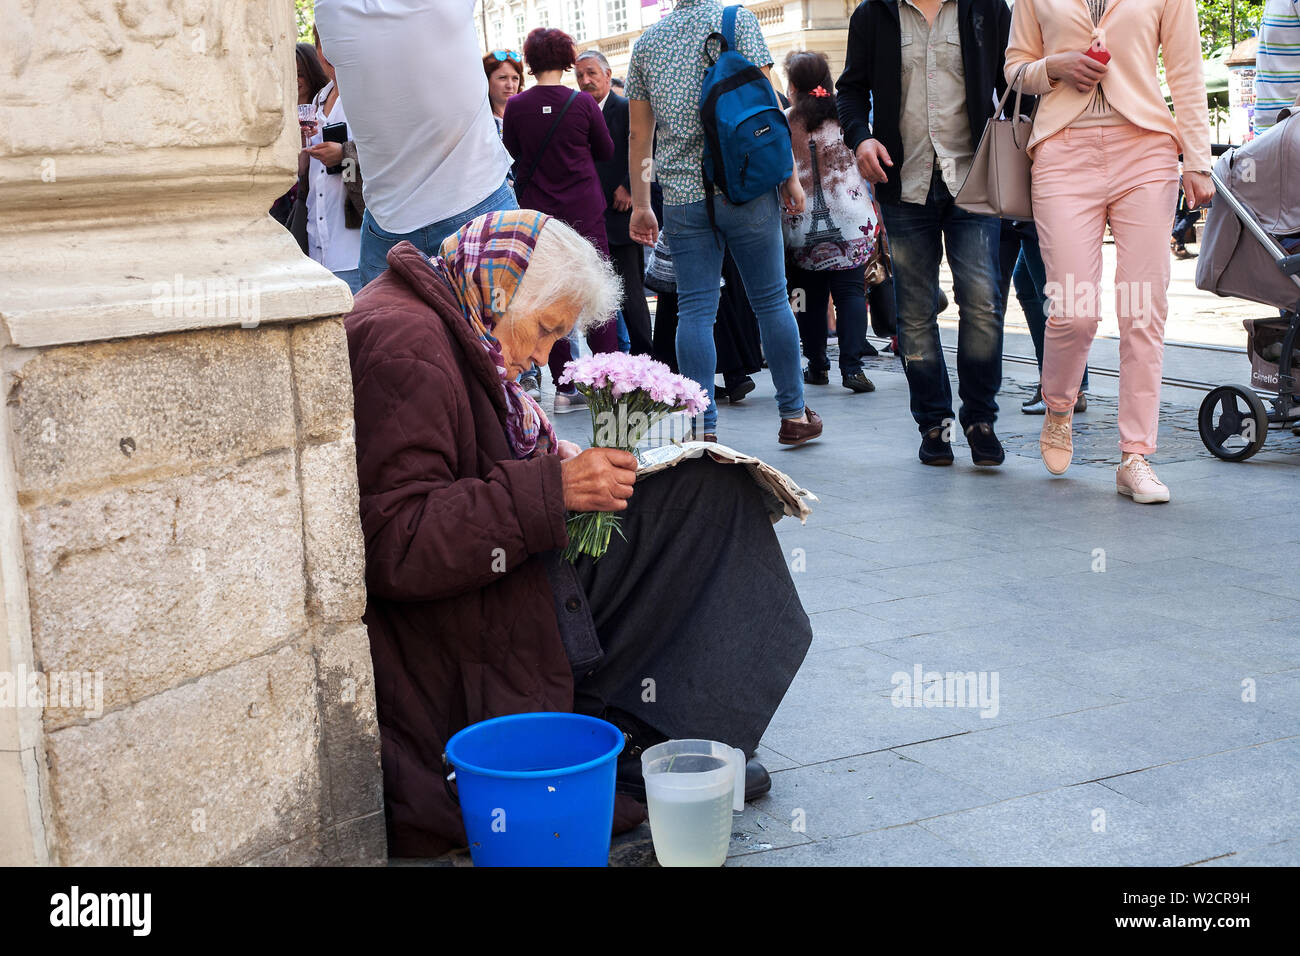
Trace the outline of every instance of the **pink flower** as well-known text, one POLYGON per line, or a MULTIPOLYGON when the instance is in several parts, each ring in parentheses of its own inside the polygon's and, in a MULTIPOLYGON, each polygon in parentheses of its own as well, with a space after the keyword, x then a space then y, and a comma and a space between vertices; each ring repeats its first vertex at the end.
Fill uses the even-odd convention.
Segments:
POLYGON ((708 400, 703 389, 689 379, 671 372, 667 366, 647 356, 615 352, 591 355, 568 362, 559 380, 560 384, 572 383, 616 401, 628 401, 638 392, 643 392, 656 407, 652 413, 661 415, 676 411, 686 411, 696 416, 708 406, 708 400))

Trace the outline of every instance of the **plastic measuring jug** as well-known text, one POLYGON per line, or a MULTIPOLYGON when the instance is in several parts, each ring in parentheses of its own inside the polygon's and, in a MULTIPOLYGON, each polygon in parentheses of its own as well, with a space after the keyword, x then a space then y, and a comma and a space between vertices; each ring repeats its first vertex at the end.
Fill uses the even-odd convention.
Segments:
POLYGON ((744 797, 746 757, 743 751, 709 740, 669 740, 645 750, 641 756, 653 844, 661 866, 721 866, 725 860, 732 830, 732 812, 744 810, 744 797))

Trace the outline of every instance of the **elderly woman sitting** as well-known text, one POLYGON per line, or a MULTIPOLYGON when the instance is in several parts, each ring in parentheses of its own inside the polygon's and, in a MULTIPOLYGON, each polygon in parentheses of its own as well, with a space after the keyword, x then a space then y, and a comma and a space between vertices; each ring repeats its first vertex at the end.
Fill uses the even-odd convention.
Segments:
MULTIPOLYGON (((638 482, 633 455, 558 441, 542 409, 515 381, 534 362, 544 362, 554 342, 606 319, 618 308, 620 289, 611 267, 584 238, 558 220, 525 209, 481 216, 447 239, 434 261, 406 242, 388 252, 389 270, 359 294, 347 326, 354 384, 357 452, 369 595, 367 621, 375 673, 390 855, 428 857, 465 844, 459 811, 443 786, 442 752, 450 735, 473 722, 513 712, 574 710, 609 720, 624 730, 628 744, 619 764, 616 828, 643 820, 640 749, 667 738, 700 737, 722 741, 752 754, 807 650, 812 635, 759 491, 744 468, 697 459, 638 482), (571 565, 561 558, 567 511, 622 511, 625 540, 616 537, 604 557, 571 565)), ((771 788, 766 771, 752 759, 746 775, 749 797, 771 788)))

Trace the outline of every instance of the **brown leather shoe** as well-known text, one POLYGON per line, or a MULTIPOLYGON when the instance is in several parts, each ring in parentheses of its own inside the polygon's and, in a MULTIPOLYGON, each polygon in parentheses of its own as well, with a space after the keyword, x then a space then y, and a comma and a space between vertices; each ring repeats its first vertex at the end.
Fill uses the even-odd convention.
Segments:
POLYGON ((812 409, 805 406, 805 411, 808 421, 803 423, 782 419, 778 439, 779 444, 794 446, 800 445, 818 437, 822 434, 823 426, 821 418, 812 409))

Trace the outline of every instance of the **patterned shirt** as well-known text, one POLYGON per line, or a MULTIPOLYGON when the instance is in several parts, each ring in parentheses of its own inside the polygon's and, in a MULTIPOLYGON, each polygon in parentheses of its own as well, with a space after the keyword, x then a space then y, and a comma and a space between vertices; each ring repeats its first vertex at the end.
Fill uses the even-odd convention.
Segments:
POLYGON ((1257 134, 1274 125, 1278 111, 1293 104, 1300 93, 1300 0, 1267 0, 1261 20, 1255 82, 1254 125, 1257 134))
MULTIPOLYGON (((723 7, 717 0, 677 0, 673 12, 647 29, 635 43, 627 72, 626 96, 631 100, 649 101, 657 126, 654 168, 667 205, 680 205, 704 200, 703 175, 704 135, 700 117, 699 100, 707 61, 702 50, 708 34, 721 31, 723 7)), ((770 66, 773 61, 754 13, 743 8, 737 12, 735 31, 737 51, 759 67, 770 66)))

